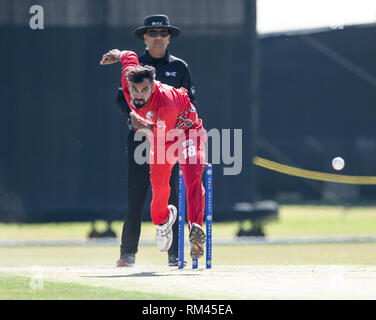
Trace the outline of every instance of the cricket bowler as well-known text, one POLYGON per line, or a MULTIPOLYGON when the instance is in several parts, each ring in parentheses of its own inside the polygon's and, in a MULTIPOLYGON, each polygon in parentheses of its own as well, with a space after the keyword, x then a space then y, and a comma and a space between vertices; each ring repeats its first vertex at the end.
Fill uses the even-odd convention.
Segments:
POLYGON ((206 238, 202 225, 205 207, 205 190, 202 183, 202 175, 205 163, 205 153, 204 144, 207 139, 202 120, 198 117, 195 106, 191 103, 186 88, 177 89, 155 80, 155 68, 151 66, 141 66, 136 53, 132 51, 113 49, 102 56, 101 65, 107 65, 120 61, 122 64, 121 81, 124 95, 131 109, 131 121, 134 128, 148 132, 147 136, 150 142, 150 177, 152 189, 151 218, 156 228, 156 243, 161 252, 167 251, 172 243, 172 226, 177 217, 177 207, 168 204, 170 192, 169 180, 173 165, 178 161, 182 170, 186 187, 187 201, 187 216, 189 224, 190 256, 195 259, 202 257, 204 253, 204 245, 206 238))

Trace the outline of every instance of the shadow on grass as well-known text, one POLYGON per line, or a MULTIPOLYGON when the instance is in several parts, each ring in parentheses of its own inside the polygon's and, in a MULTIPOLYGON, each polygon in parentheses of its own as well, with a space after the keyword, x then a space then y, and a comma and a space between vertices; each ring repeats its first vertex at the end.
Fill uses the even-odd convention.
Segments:
MULTIPOLYGON (((99 276, 80 276, 83 278, 119 278, 138 277, 158 277, 175 276, 175 274, 162 274, 154 272, 143 272, 139 273, 123 275, 117 275, 99 276)), ((185 274, 185 276, 196 276, 199 274, 185 274)))

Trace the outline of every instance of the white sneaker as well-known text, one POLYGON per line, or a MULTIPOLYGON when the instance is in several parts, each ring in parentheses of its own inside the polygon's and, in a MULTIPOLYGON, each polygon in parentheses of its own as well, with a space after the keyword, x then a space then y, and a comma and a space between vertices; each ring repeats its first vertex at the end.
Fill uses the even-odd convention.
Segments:
POLYGON ((168 206, 170 213, 168 221, 162 225, 157 225, 156 228, 156 236, 155 236, 158 248, 162 252, 168 251, 172 244, 173 236, 173 234, 172 227, 177 217, 177 210, 175 206, 171 205, 168 206))

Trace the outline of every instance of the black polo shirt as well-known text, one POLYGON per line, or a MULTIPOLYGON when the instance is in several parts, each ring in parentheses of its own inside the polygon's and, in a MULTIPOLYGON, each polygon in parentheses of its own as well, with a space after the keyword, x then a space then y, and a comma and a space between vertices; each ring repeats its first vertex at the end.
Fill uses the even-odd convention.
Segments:
MULTIPOLYGON (((165 56, 157 59, 152 57, 146 49, 144 54, 139 57, 139 61, 141 65, 150 65, 156 68, 156 80, 176 88, 185 87, 188 91, 188 95, 192 103, 196 104, 194 93, 195 93, 188 65, 185 61, 174 56, 169 54, 167 50, 165 56)), ((120 84, 116 101, 120 110, 125 116, 129 118, 130 109, 128 105, 124 96, 122 88, 120 84)))

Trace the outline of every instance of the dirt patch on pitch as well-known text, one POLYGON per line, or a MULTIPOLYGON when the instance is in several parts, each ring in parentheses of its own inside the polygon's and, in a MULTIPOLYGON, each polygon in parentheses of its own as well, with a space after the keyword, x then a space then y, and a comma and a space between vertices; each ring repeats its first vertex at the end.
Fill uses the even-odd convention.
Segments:
POLYGON ((366 266, 216 266, 209 270, 204 268, 196 270, 189 269, 179 270, 169 268, 165 266, 145 265, 132 268, 96 267, 58 267, 0 268, 0 272, 16 273, 17 275, 34 276, 47 281, 76 283, 122 290, 162 294, 191 299, 331 299, 376 299, 376 267, 366 266))

